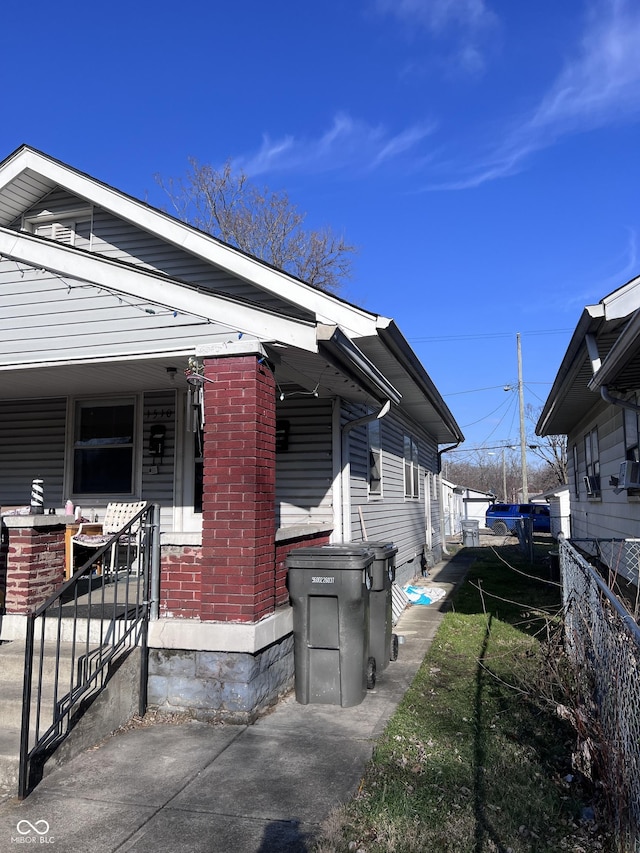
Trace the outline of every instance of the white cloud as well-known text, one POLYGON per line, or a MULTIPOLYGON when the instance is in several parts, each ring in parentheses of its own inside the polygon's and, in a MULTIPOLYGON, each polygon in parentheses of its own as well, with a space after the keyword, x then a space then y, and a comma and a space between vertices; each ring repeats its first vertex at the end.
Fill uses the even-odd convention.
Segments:
POLYGON ((485 49, 487 35, 495 31, 499 19, 483 0, 374 0, 374 8, 380 14, 393 17, 406 27, 408 33, 413 37, 420 32, 425 33, 438 43, 438 53, 446 55, 446 61, 438 61, 449 77, 452 73, 476 76, 485 69, 485 49))
POLYGON ((315 173, 349 171, 353 173, 369 172, 416 150, 422 141, 433 132, 434 126, 427 123, 411 126, 394 135, 382 125, 370 125, 345 113, 336 114, 330 127, 317 138, 298 138, 288 135, 276 140, 265 136, 259 150, 253 154, 235 159, 235 164, 243 169, 251 177, 274 172, 294 172, 315 173))
POLYGON ((468 31, 483 29, 495 22, 495 14, 489 10, 484 0, 376 0, 375 7, 379 12, 393 15, 400 20, 413 26, 417 24, 433 34, 438 35, 447 29, 456 27, 468 31))
POLYGON ((637 58, 640 41, 640 5, 634 0, 596 0, 590 4, 584 30, 578 46, 538 105, 505 135, 503 144, 464 177, 445 186, 450 189, 471 188, 497 178, 508 176, 522 170, 533 153, 551 146, 562 137, 599 128, 608 124, 621 123, 637 120, 640 115, 640 63, 637 58))

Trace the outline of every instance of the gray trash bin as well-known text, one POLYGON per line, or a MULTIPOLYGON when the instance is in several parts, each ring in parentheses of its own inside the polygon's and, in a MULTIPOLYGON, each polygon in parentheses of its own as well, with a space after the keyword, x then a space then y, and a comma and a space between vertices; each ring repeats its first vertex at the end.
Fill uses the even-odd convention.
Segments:
POLYGON ((367 690, 375 685, 375 661, 369 656, 369 591, 371 583, 370 568, 375 556, 366 546, 328 545, 296 549, 287 557, 288 585, 293 611, 295 686, 296 700, 302 704, 316 703, 333 704, 349 707, 362 703, 367 690))
POLYGON ((374 561, 371 567, 372 580, 370 594, 369 619, 369 653, 375 660, 377 673, 383 671, 391 661, 398 660, 398 638, 392 631, 393 623, 392 600, 392 584, 395 579, 395 559, 398 549, 393 543, 368 541, 363 543, 374 552, 374 561))
POLYGON ((466 547, 476 547, 480 545, 479 526, 479 520, 467 520, 462 522, 462 544, 466 547))

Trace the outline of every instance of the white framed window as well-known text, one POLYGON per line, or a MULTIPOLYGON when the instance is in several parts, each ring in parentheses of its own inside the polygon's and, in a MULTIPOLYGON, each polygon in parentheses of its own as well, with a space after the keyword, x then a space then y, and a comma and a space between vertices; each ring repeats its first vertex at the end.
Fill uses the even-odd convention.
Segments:
POLYGON ((203 466, 204 433, 201 409, 198 395, 186 392, 178 405, 176 460, 176 478, 180 486, 181 500, 177 501, 174 510, 174 529, 192 533, 202 533, 203 466))
MULTIPOLYGON (((628 409, 623 409, 624 419, 625 460, 630 461, 640 461, 640 450, 638 420, 638 412, 628 409)), ((638 400, 635 394, 630 401, 635 404, 638 400)))
POLYGON ((600 495, 600 471, 599 448, 597 428, 585 435, 585 459, 586 473, 584 480, 587 496, 592 497, 600 495))
POLYGON ((405 498, 410 499, 419 499, 419 467, 418 446, 415 440, 410 436, 404 435, 404 490, 405 498))
POLYGON ((71 491, 74 497, 91 496, 130 496, 135 493, 137 414, 136 396, 117 398, 83 399, 75 401, 73 416, 73 441, 71 465, 71 491))
POLYGON ((368 425, 369 464, 368 485, 368 492, 370 497, 382 497, 383 493, 383 469, 381 439, 381 425, 380 420, 373 420, 368 425))
POLYGON ((578 452, 578 445, 574 444, 572 449, 573 463, 574 489, 574 493, 576 497, 579 497, 580 492, 579 483, 578 452))

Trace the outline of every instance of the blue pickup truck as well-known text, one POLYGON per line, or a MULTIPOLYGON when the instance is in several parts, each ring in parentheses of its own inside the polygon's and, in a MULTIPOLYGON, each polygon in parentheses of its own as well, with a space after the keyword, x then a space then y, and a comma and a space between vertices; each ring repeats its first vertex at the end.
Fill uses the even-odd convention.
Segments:
POLYGON ((492 530, 495 535, 501 535, 516 534, 516 523, 518 519, 529 518, 533 520, 533 532, 550 532, 550 511, 547 505, 534 503, 518 504, 494 503, 486 510, 486 527, 492 530))

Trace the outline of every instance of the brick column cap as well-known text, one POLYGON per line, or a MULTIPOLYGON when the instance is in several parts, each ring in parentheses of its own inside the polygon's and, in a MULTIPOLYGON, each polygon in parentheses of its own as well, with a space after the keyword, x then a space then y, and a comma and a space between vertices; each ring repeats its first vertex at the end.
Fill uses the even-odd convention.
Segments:
POLYGON ((219 343, 205 344, 197 346, 195 351, 196 357, 233 357, 253 355, 266 357, 266 353, 260 341, 256 339, 248 338, 243 338, 239 340, 219 343))

